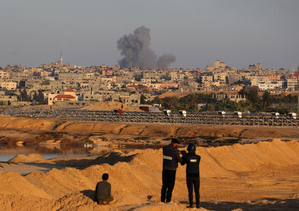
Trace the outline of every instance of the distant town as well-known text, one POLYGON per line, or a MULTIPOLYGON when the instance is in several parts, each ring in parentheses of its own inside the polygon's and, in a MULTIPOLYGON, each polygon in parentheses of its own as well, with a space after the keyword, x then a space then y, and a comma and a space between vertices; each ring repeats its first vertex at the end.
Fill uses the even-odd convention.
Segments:
MULTIPOLYGON (((107 65, 85 67, 63 63, 62 52, 58 61, 50 64, 43 64, 38 67, 29 68, 18 65, 0 67, 0 105, 19 106, 41 104, 71 106, 83 106, 88 105, 92 102, 98 102, 113 101, 120 102, 128 106, 139 107, 145 104, 153 104, 158 96, 166 92, 172 94, 169 96, 185 96, 192 93, 210 94, 210 98, 217 100, 223 100, 237 102, 247 99, 243 91, 255 90, 259 93, 267 93, 274 96, 283 96, 294 93, 298 90, 298 73, 293 70, 286 70, 282 68, 278 70, 270 69, 262 69, 262 63, 252 64, 246 69, 238 69, 226 65, 226 63, 217 59, 214 64, 203 69, 178 69, 174 68, 154 69, 142 69, 138 67, 121 68, 118 64, 111 67, 107 65)), ((207 103, 199 103, 195 110, 199 111, 205 107, 207 103)))

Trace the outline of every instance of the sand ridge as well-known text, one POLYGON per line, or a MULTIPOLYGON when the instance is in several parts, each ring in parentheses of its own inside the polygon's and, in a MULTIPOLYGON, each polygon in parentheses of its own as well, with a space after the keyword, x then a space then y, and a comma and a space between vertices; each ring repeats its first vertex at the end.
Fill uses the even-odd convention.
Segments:
MULTIPOLYGON (((179 166, 177 173, 177 179, 172 199, 178 204, 168 205, 159 203, 161 185, 162 149, 146 149, 144 150, 137 150, 126 153, 117 150, 86 161, 86 168, 72 168, 68 167, 61 169, 54 168, 48 171, 35 171, 23 176, 17 173, 17 166, 14 172, 5 172, 6 164, 1 164, 0 173, 0 207, 6 210, 31 210, 33 206, 38 210, 167 210, 186 210, 187 200, 187 190, 185 180, 185 166, 179 166), (116 199, 110 206, 99 206, 92 200, 95 186, 104 172, 109 172, 112 186, 112 192, 116 199)), ((237 144, 230 146, 204 148, 199 146, 196 151, 202 158, 200 167, 201 171, 201 197, 203 208, 200 210, 247 210, 254 207, 258 210, 266 210, 275 204, 275 210, 284 210, 288 207, 293 208, 298 204, 299 196, 299 143, 295 141, 282 141, 277 138, 270 142, 260 142, 256 144, 247 144, 243 145, 237 144)), ((34 157, 40 157, 35 155, 23 155, 24 160, 16 160, 20 155, 13 159, 20 165, 40 165, 43 160, 34 161, 34 157), (28 162, 30 156, 32 161, 28 162)), ((55 164, 58 160, 46 161, 55 164)))
POLYGON ((292 127, 256 127, 252 126, 204 125, 170 124, 125 123, 88 122, 65 121, 56 119, 40 118, 30 118, 14 117, 0 116, 0 133, 1 141, 6 143, 13 144, 18 142, 35 143, 46 142, 50 140, 54 143, 60 143, 65 142, 74 144, 83 142, 93 135, 107 135, 151 137, 152 139, 170 137, 188 137, 192 138, 197 137, 235 137, 241 139, 262 137, 263 138, 286 138, 299 137, 299 132, 298 128, 292 127))

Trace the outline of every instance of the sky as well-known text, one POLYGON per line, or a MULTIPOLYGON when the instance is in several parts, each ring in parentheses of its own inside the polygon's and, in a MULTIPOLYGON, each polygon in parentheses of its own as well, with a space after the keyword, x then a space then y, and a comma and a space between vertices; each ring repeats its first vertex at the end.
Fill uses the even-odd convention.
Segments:
POLYGON ((299 0, 149 0, 53 0, 49 1, 43 0, 0 0, 0 66, 13 65, 20 65, 28 67, 37 67, 42 64, 47 64, 58 61, 62 51, 64 63, 75 65, 89 66, 106 64, 110 66, 117 64, 123 57, 117 47, 117 40, 126 35, 132 34, 136 28, 143 26, 150 29, 151 42, 150 47, 156 55, 171 54, 176 57, 176 61, 170 64, 170 68, 203 68, 214 63, 218 59, 225 62, 228 66, 247 69, 249 65, 261 62, 263 69, 276 69, 283 68, 292 70, 292 64, 295 63, 296 71, 299 64, 299 0))

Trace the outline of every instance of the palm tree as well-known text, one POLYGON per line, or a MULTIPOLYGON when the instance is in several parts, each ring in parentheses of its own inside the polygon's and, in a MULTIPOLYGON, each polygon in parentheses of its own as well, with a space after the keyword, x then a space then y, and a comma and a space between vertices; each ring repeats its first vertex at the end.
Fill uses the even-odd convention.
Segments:
POLYGON ((263 111, 267 111, 267 109, 271 106, 272 102, 272 99, 270 93, 267 91, 265 91, 262 97, 261 105, 259 106, 261 106, 261 110, 263 111))
POLYGON ((247 100, 242 100, 238 102, 238 106, 240 109, 240 111, 245 112, 249 110, 248 107, 249 109, 250 102, 247 100))

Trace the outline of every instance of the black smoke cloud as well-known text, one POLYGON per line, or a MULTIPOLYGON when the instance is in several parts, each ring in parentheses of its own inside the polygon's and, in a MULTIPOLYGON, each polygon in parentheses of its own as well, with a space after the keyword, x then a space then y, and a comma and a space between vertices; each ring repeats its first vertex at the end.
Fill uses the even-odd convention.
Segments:
POLYGON ((175 55, 167 54, 163 55, 157 59, 157 56, 151 48, 149 48, 151 39, 150 34, 150 29, 145 27, 146 26, 142 26, 136 29, 135 29, 133 34, 125 35, 117 41, 117 48, 121 51, 121 55, 124 56, 119 62, 120 67, 124 68, 125 67, 133 67, 131 66, 149 69, 155 69, 160 68, 162 69, 169 66, 171 63, 176 61, 175 55))

